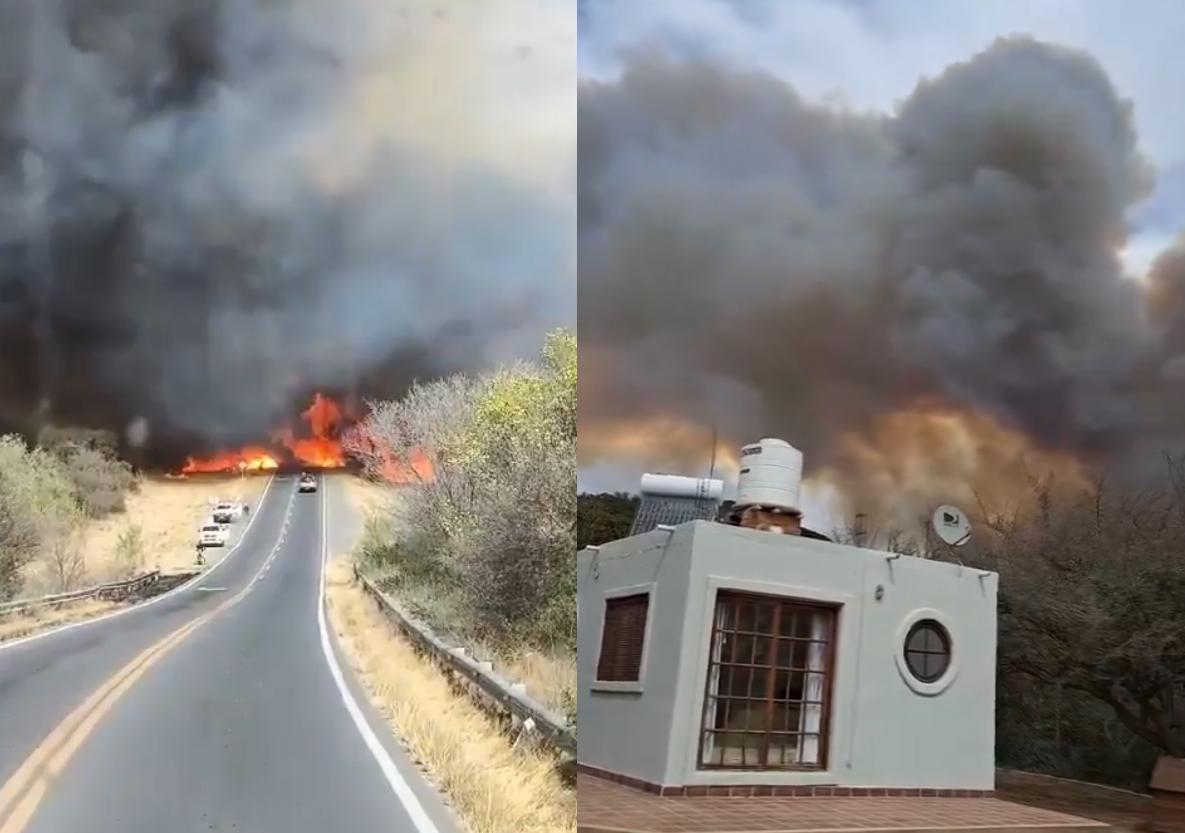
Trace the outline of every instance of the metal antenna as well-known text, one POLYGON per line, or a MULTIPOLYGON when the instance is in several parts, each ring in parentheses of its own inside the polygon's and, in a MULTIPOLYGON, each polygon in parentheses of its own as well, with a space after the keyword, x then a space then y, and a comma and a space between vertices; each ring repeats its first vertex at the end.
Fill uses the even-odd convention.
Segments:
POLYGON ((714 471, 716 462, 717 448, 717 424, 714 422, 712 426, 712 438, 709 473, 708 475, 709 479, 714 478, 714 471))

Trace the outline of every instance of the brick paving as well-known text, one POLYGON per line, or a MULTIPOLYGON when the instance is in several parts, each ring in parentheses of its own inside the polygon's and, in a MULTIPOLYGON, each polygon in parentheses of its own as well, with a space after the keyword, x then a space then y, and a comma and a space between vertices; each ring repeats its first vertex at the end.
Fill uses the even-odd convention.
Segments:
POLYGON ((1007 830, 1089 831, 1107 828, 1107 824, 1062 812, 991 798, 862 797, 661 797, 582 773, 578 775, 578 833, 780 833, 884 831, 1007 830))

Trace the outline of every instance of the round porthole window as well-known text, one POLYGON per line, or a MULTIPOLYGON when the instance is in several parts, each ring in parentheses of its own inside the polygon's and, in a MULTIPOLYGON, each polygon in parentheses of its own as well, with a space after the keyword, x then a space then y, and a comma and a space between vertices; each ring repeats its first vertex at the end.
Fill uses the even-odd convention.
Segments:
POLYGON ((904 647, 904 659, 909 672, 919 681, 925 683, 933 683, 941 679, 951 665, 951 640, 947 629, 934 619, 923 619, 914 623, 907 632, 904 647))

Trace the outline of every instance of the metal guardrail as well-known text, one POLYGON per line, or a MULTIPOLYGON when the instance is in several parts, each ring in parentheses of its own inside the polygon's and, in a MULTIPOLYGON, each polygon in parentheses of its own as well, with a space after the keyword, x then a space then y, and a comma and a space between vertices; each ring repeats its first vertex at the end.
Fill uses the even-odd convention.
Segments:
POLYGON ((155 584, 160 579, 160 570, 155 570, 123 581, 110 583, 71 592, 56 594, 30 599, 20 599, 0 604, 0 615, 22 612, 42 607, 78 601, 90 598, 116 600, 121 599, 155 584))
POLYGON ((376 601, 387 618, 418 647, 433 659, 480 689, 499 711, 510 715, 517 723, 530 731, 538 732, 547 743, 560 750, 576 755, 576 734, 566 720, 528 695, 524 685, 508 681, 493 671, 492 663, 478 661, 468 655, 463 648, 450 646, 433 633, 430 627, 411 616, 393 599, 385 593, 355 565, 354 574, 356 578, 376 601))

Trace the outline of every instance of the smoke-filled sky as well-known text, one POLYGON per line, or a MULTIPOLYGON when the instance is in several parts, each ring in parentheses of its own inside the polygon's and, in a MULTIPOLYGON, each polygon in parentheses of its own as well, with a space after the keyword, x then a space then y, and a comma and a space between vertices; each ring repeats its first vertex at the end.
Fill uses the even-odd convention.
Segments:
POLYGON ((25 428, 43 418, 121 428, 137 417, 147 418, 151 442, 216 444, 256 438, 290 416, 312 389, 363 386, 364 392, 395 393, 410 380, 535 352, 545 330, 575 322, 575 11, 564 0, 497 0, 458 4, 397 0, 43 0, 0 4, 0 426, 25 428))
POLYGON ((591 0, 581 4, 579 170, 582 488, 631 488, 645 468, 702 473, 716 423, 723 452, 759 436, 783 436, 804 450, 816 511, 835 516, 835 495, 901 523, 940 500, 1008 499, 1026 471, 1076 480, 1092 467, 1135 472, 1159 450, 1184 446, 1185 250, 1171 249, 1185 222, 1185 103, 1173 84, 1185 69, 1178 44, 1185 31, 1185 9, 1173 4, 1069 3, 869 3, 694 0, 642 4, 591 0))

